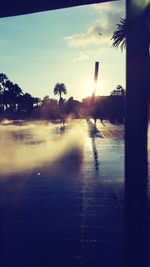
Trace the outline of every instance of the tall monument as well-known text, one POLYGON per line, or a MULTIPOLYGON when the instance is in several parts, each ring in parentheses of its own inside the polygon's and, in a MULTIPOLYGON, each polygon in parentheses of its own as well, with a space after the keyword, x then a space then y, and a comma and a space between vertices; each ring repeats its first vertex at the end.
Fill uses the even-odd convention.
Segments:
POLYGON ((92 96, 95 97, 97 86, 98 75, 99 69, 99 62, 95 62, 95 66, 94 79, 94 87, 93 91, 92 96))

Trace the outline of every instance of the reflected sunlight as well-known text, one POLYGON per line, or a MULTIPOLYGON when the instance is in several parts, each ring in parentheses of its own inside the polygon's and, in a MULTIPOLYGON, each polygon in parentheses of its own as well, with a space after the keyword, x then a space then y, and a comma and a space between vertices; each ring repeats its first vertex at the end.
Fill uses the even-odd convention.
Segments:
POLYGON ((84 94, 85 97, 92 96, 92 95, 94 88, 94 82, 92 80, 88 79, 86 80, 85 80, 83 84, 84 94))

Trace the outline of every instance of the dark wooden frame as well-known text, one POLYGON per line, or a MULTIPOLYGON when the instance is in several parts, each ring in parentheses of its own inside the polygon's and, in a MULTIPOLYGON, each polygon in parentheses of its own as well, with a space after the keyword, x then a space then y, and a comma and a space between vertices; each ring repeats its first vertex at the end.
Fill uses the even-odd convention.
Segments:
POLYGON ((126 116, 125 139, 125 266, 128 267, 134 266, 139 267, 144 267, 145 265, 146 240, 145 218, 147 210, 147 187, 148 169, 147 146, 148 116, 149 92, 149 76, 150 72, 149 63, 149 31, 148 27, 149 19, 149 6, 144 6, 139 9, 133 3, 137 4, 138 1, 126 0, 127 33, 126 79, 127 86, 126 105, 126 116))
MULTIPOLYGON (((125 266, 128 267, 144 267, 145 251, 145 218, 147 199, 147 178, 148 174, 147 167, 147 134, 148 116, 149 82, 149 38, 148 34, 149 12, 149 6, 142 8, 137 10, 133 4, 140 1, 135 0, 126 0, 127 34, 127 53, 126 76, 127 89, 126 102, 126 116, 125 139, 125 266)), ((49 10, 69 7, 88 4, 104 2, 108 2, 110 0, 68 0, 64 1, 56 0, 49 0, 31 1, 24 0, 20 1, 16 0, 5 0, 0 8, 0 17, 4 17, 31 13, 49 10)))

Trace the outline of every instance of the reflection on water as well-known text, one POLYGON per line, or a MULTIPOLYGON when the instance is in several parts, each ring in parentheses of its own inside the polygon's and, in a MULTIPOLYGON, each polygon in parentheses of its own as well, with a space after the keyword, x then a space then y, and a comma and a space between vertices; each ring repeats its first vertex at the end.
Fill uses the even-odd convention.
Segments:
MULTIPOLYGON (((96 125, 90 125, 84 120, 74 120, 66 125, 62 130, 62 124, 42 123, 28 123, 0 126, 1 141, 0 139, 1 153, 0 167, 3 172, 3 176, 7 174, 10 179, 3 179, 3 183, 0 184, 2 189, 1 200, 3 211, 2 219, 3 235, 2 239, 3 247, 3 258, 6 266, 24 267, 29 266, 31 262, 35 262, 35 266, 57 266, 58 260, 65 256, 66 258, 70 257, 75 260, 75 265, 80 259, 81 265, 89 257, 94 255, 94 262, 90 262, 90 266, 95 266, 95 259, 98 261, 99 265, 107 260, 118 266, 116 261, 120 261, 117 255, 121 255, 122 243, 122 214, 121 214, 123 194, 124 158, 124 146, 123 139, 117 139, 117 136, 122 136, 122 131, 121 126, 110 125, 107 121, 105 126, 97 122, 97 128, 95 136, 93 128, 96 125), (96 133, 101 131, 105 136, 102 138, 96 133), (107 246, 109 241, 111 241, 111 250, 109 251, 107 246)), ((58 266, 73 266, 70 262, 65 265, 63 260, 58 266)))
POLYGON ((92 141, 93 155, 95 163, 95 168, 98 172, 99 168, 99 165, 98 154, 95 141, 95 138, 92 138, 92 141))
POLYGON ((70 169, 74 170, 79 169, 84 172, 89 169, 92 171, 96 170, 100 174, 104 173, 110 175, 116 172, 118 173, 116 177, 121 178, 124 176, 124 140, 122 139, 123 133, 123 127, 110 124, 107 121, 106 125, 99 123, 98 121, 96 126, 91 120, 74 120, 65 125, 60 123, 40 122, 25 122, 21 121, 13 123, 8 121, 1 125, 0 126, 0 146, 1 150, 0 159, 0 168, 1 176, 14 174, 37 169, 37 173, 42 173, 38 169, 48 165, 51 169, 57 162, 69 162, 66 172, 70 169))
POLYGON ((87 120, 88 128, 89 132, 89 136, 92 138, 100 137, 103 138, 104 136, 103 135, 98 129, 95 123, 94 124, 94 120, 90 119, 91 120, 87 120))
POLYGON ((102 134, 98 129, 96 125, 96 122, 95 124, 93 119, 88 119, 90 120, 87 120, 89 134, 89 138, 90 136, 92 143, 91 141, 93 153, 93 157, 95 165, 95 170, 98 171, 99 169, 99 162, 97 149, 95 141, 95 138, 99 138, 97 137, 103 138, 103 135, 102 134))
POLYGON ((43 164, 52 162, 66 154, 75 152, 75 155, 82 147, 85 139, 84 135, 86 134, 82 129, 79 124, 75 123, 70 123, 70 127, 64 125, 63 130, 60 124, 44 123, 34 122, 36 123, 25 123, 21 125, 9 123, 4 125, 0 125, 0 133, 1 137, 0 142, 1 153, 0 158, 0 170, 3 175, 5 174, 23 171, 34 168, 38 166, 43 166, 43 164))

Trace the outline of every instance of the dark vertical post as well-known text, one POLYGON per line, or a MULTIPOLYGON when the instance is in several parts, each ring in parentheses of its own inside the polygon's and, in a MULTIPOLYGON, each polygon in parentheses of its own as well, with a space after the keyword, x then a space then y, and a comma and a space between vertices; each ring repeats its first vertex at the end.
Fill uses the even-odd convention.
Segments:
POLYGON ((147 135, 148 113, 148 101, 149 79, 149 49, 148 26, 148 4, 144 6, 145 1, 131 0, 126 0, 127 24, 127 84, 126 107, 126 121, 125 144, 125 267, 144 267, 145 237, 145 216, 147 197, 146 199, 147 191, 147 135))
POLYGON ((100 62, 95 62, 95 70, 94 77, 94 81, 97 82, 98 77, 99 63, 100 62))
POLYGON ((98 76, 99 66, 99 62, 95 62, 95 66, 94 77, 94 87, 93 94, 92 92, 93 97, 95 97, 97 85, 98 76))

